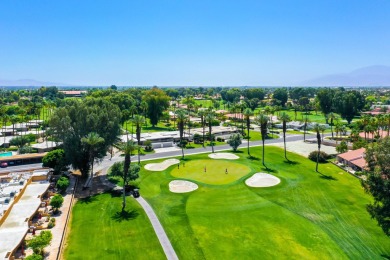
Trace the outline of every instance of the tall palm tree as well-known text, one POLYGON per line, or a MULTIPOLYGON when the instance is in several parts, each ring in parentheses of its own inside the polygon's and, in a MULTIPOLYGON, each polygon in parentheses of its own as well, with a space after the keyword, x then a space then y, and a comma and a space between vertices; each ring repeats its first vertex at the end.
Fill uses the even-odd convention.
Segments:
POLYGON ((176 113, 177 125, 179 130, 180 144, 182 151, 182 158, 184 158, 184 152, 183 137, 185 124, 188 118, 187 113, 182 109, 178 109, 177 111, 176 109, 176 113))
POLYGON ((387 113, 384 117, 384 119, 386 123, 387 132, 387 136, 389 136, 390 132, 390 112, 388 115, 387 113))
POLYGON ((91 166, 91 180, 93 177, 93 167, 95 158, 99 145, 104 142, 104 139, 103 138, 99 136, 99 134, 95 132, 92 132, 87 135, 87 136, 82 138, 81 141, 86 146, 89 151, 89 162, 91 166))
POLYGON ((317 141, 318 147, 317 157, 316 168, 316 172, 318 172, 318 168, 320 152, 321 144, 321 136, 320 134, 321 128, 319 124, 315 124, 314 128, 313 128, 316 132, 317 141))
POLYGON ((136 136, 138 147, 138 164, 140 164, 140 157, 141 133, 142 126, 144 122, 144 118, 143 117, 139 115, 135 115, 132 120, 132 124, 135 125, 136 129, 136 136))
MULTIPOLYGON (((6 127, 7 123, 10 119, 9 115, 5 114, 3 114, 2 117, 2 119, 4 127, 4 131, 5 131, 5 127, 6 127)), ((4 133, 4 139, 3 146, 5 152, 5 148, 6 136, 5 132, 4 133)))
POLYGON ((203 130, 202 145, 204 149, 205 145, 205 121, 206 111, 202 109, 203 110, 198 111, 198 114, 201 119, 201 123, 203 130))
POLYGON ((280 120, 282 120, 283 124, 283 132, 284 148, 285 158, 288 162, 288 160, 286 152, 286 140, 287 122, 291 121, 291 119, 289 115, 285 112, 281 112, 283 113, 280 116, 280 120))
POLYGON ((209 134, 210 144, 212 148, 212 153, 214 153, 214 142, 213 138, 214 140, 212 133, 212 124, 215 119, 215 116, 213 111, 209 111, 206 116, 206 120, 208 124, 209 130, 209 134))
POLYGON ((331 129, 332 139, 334 138, 333 129, 333 124, 334 126, 333 121, 337 118, 336 113, 335 115, 332 111, 331 113, 329 113, 327 117, 328 117, 328 120, 331 120, 329 122, 331 129))
POLYGON ((143 113, 143 114, 145 121, 145 125, 147 128, 147 116, 148 104, 146 101, 142 101, 140 104, 140 109, 143 113))
POLYGON ((131 171, 131 156, 132 152, 138 148, 140 146, 137 146, 133 140, 132 140, 122 143, 121 143, 117 146, 119 150, 120 150, 125 153, 124 162, 124 170, 123 175, 124 173, 123 181, 124 179, 123 197, 122 208, 122 212, 124 212, 126 205, 126 185, 128 185, 127 177, 129 172, 131 171))
POLYGON ((263 147, 262 159, 262 163, 265 168, 267 168, 267 166, 265 164, 264 157, 265 159, 265 139, 267 135, 267 127, 269 119, 264 113, 260 113, 256 118, 257 123, 260 125, 262 139, 263 147))
POLYGON ((250 108, 246 108, 243 112, 244 117, 246 122, 247 132, 247 152, 250 157, 250 147, 249 143, 250 137, 250 117, 253 116, 253 112, 250 108))
POLYGON ((15 115, 11 115, 10 118, 10 120, 12 124, 13 130, 12 129, 13 133, 12 135, 15 135, 15 124, 19 122, 19 118, 15 115))

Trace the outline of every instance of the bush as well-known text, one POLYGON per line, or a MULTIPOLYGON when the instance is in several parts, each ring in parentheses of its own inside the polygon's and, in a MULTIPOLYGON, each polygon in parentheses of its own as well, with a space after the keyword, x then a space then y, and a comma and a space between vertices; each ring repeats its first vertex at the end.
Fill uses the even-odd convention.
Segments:
POLYGON ((24 146, 19 149, 19 154, 23 154, 32 153, 37 150, 35 150, 35 149, 30 146, 24 146))
POLYGON ((48 224, 48 228, 50 229, 54 227, 55 225, 55 218, 51 218, 48 224))
POLYGON ((52 233, 49 231, 42 231, 39 235, 33 238, 27 242, 27 245, 33 249, 34 254, 41 255, 43 255, 43 249, 48 245, 49 245, 52 239, 52 233))
POLYGON ((343 141, 337 146, 336 147, 336 151, 339 153, 344 153, 348 151, 348 147, 346 142, 344 141, 343 141))
POLYGON ((50 202, 50 206, 52 206, 55 210, 56 212, 62 205, 64 200, 62 196, 63 195, 57 194, 54 196, 53 197, 50 202))
POLYGON ((61 177, 57 182, 56 186, 58 190, 62 193, 65 192, 70 183, 68 178, 65 177, 61 177))
MULTIPOLYGON (((325 163, 329 157, 329 155, 322 151, 321 151, 319 155, 319 162, 321 163, 325 163)), ((315 162, 317 162, 317 157, 318 151, 314 151, 310 153, 308 157, 311 160, 315 162)))
POLYGON ((43 257, 41 255, 37 254, 33 253, 35 254, 30 255, 23 259, 28 260, 43 260, 43 257))
POLYGON ((240 134, 232 134, 229 138, 227 142, 233 149, 233 151, 237 151, 238 146, 241 145, 242 141, 241 142, 242 138, 240 134))
POLYGON ((144 148, 146 152, 150 152, 153 151, 152 142, 150 140, 146 140, 148 141, 145 141, 144 146, 145 144, 145 148, 144 148))

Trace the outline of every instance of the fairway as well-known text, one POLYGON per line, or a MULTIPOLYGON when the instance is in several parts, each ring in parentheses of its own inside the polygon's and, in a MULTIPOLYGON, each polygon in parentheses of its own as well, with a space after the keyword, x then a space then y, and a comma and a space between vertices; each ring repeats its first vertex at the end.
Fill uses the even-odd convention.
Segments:
POLYGON ((64 255, 64 259, 68 260, 73 259, 156 259, 165 259, 164 253, 155 234, 150 222, 142 208, 132 197, 127 198, 127 213, 122 216, 119 214, 121 207, 121 197, 113 197, 109 194, 101 194, 90 198, 78 201, 73 208, 69 234, 66 243, 64 255))
POLYGON ((366 205, 372 200, 361 188, 359 180, 329 163, 320 165, 319 169, 322 174, 315 173, 315 163, 299 155, 288 153, 289 162, 285 162, 283 149, 275 147, 266 147, 265 162, 270 170, 268 172, 282 180, 277 186, 265 188, 255 188, 247 187, 244 182, 245 177, 228 185, 200 185, 196 191, 184 194, 174 194, 168 190, 169 182, 176 178, 190 179, 205 183, 211 179, 197 179, 207 175, 201 172, 204 163, 209 162, 215 171, 211 177, 219 182, 224 173, 225 165, 232 163, 237 166, 244 166, 250 169, 251 173, 260 172, 267 172, 261 165, 261 147, 251 148, 252 160, 248 159, 246 154, 237 154, 241 158, 232 162, 208 160, 207 154, 191 156, 186 156, 186 168, 199 169, 188 173, 180 172, 175 168, 156 173, 143 170, 141 174, 141 194, 153 207, 164 227, 180 259, 327 259, 382 259, 382 255, 390 255, 390 240, 370 217, 366 210, 366 205))
POLYGON ((208 184, 221 185, 231 183, 243 177, 251 172, 251 169, 247 166, 243 164, 229 161, 227 160, 221 160, 206 159, 200 160, 186 162, 185 167, 181 164, 180 168, 174 167, 170 174, 175 177, 185 179, 192 180, 208 184))

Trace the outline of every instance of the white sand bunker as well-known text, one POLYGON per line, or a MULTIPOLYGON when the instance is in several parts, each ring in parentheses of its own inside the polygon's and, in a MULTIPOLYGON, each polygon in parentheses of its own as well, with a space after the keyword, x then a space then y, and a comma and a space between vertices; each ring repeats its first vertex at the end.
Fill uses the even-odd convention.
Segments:
POLYGON ((159 163, 154 163, 148 164, 144 166, 145 169, 151 171, 161 171, 165 170, 172 165, 178 164, 181 162, 177 159, 169 159, 159 163))
POLYGON ((174 180, 169 183, 169 190, 174 193, 185 193, 194 191, 194 190, 198 189, 198 185, 192 182, 183 180, 174 180))
POLYGON ((216 159, 228 159, 230 160, 239 159, 239 157, 237 155, 229 153, 212 153, 208 155, 209 158, 216 159))
POLYGON ((280 179, 272 175, 265 173, 255 173, 252 177, 248 178, 245 182, 247 186, 252 187, 269 187, 274 186, 280 183, 280 179))

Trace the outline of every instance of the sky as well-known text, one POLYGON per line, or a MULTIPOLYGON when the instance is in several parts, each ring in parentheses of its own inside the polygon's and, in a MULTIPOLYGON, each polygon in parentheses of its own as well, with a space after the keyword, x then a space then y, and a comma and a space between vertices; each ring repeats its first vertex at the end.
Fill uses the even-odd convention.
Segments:
POLYGON ((267 1, 191 0, 128 1, 102 0, 63 1, 59 0, 0 0, 0 79, 12 80, 31 79, 77 85, 102 86, 115 84, 121 86, 267 86, 294 85, 306 80, 328 74, 348 72, 358 68, 374 65, 390 65, 390 1, 384 0, 359 1, 341 0, 273 0, 267 1))

